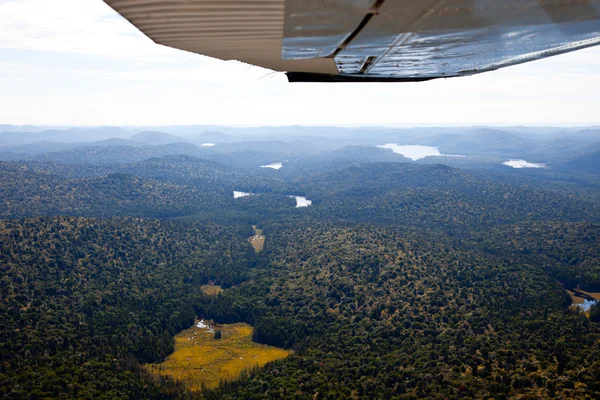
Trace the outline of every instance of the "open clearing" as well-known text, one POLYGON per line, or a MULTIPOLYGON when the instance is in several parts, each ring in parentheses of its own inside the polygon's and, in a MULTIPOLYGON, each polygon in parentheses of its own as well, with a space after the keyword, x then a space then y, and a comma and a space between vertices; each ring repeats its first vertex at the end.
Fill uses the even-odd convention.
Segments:
POLYGON ((223 292, 223 289, 218 285, 207 284, 201 286, 201 289, 204 294, 211 295, 217 295, 223 292))
POLYGON ((572 300, 572 305, 569 307, 574 310, 583 309, 583 313, 589 318, 590 313, 589 310, 589 306, 595 302, 600 301, 600 293, 596 292, 589 292, 580 290, 574 291, 567 290, 572 300))
POLYGON ((266 239, 264 235, 262 235, 262 229, 260 229, 255 225, 252 226, 254 233, 256 234, 248 239, 251 244, 255 250, 256 254, 257 253, 263 250, 264 246, 265 240, 266 239))
POLYGON ((580 290, 580 292, 581 292, 591 297, 596 300, 599 300, 600 302, 600 292, 592 292, 580 290))
POLYGON ((245 370, 249 370, 256 366, 262 366, 271 361, 287 357, 292 351, 255 343, 251 340, 253 329, 250 325, 240 323, 225 325, 213 325, 202 328, 198 327, 206 325, 198 322, 192 327, 182 332, 175 337, 175 351, 162 364, 150 364, 146 366, 152 373, 167 375, 181 381, 191 390, 200 390, 204 387, 213 388, 219 385, 220 381, 234 380, 245 370), (222 339, 215 339, 215 331, 222 331, 222 339))
POLYGON ((578 296, 573 292, 569 290, 567 290, 567 291, 571 297, 573 304, 583 304, 585 300, 585 299, 579 296, 578 296))

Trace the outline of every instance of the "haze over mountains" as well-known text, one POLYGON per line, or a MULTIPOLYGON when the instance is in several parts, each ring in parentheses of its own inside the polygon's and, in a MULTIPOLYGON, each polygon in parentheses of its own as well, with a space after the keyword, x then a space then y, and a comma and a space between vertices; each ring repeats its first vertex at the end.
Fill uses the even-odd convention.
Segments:
MULTIPOLYGON (((521 202, 526 212, 499 213, 493 218, 515 222, 526 215, 536 216, 543 201, 558 205, 566 194, 576 190, 579 203, 554 216, 559 219, 588 210, 587 219, 594 219, 595 205, 585 203, 600 187, 600 128, 577 129, 516 127, 508 128, 469 127, 465 128, 375 128, 303 127, 294 126, 257 128, 201 127, 167 127, 148 129, 124 127, 73 128, 46 130, 34 127, 6 127, 12 130, 0 133, 0 168, 4 175, 4 194, 8 200, 2 216, 50 215, 54 213, 79 216, 146 215, 169 217, 198 214, 221 215, 225 212, 242 218, 256 218, 261 206, 253 205, 240 217, 237 204, 232 211, 223 211, 232 204, 233 191, 275 194, 282 207, 289 195, 307 196, 316 206, 315 215, 367 222, 372 215, 361 206, 367 197, 379 202, 377 221, 393 221, 400 217, 406 226, 422 220, 413 210, 383 205, 406 196, 415 200, 432 189, 435 193, 419 201, 426 215, 436 214, 443 197, 437 198, 442 192, 458 201, 468 191, 479 195, 460 200, 472 208, 510 210, 510 203, 521 202), (464 177, 451 173, 443 180, 446 169, 437 169, 440 164, 474 174, 464 177), (114 201, 122 192, 136 192, 133 198, 114 201), (500 190, 500 183, 519 188, 516 192, 500 190), (400 198, 389 187, 408 189, 400 198), (409 169, 409 165, 432 166, 427 170, 409 169), (331 195, 337 199, 332 209, 327 205, 331 195), (45 181, 54 182, 54 189, 38 190, 47 187, 45 181), (540 195, 534 188, 559 195, 540 195), (460 189, 456 194, 452 183, 456 179, 460 189), (26 195, 37 192, 33 199, 26 195)), ((463 214, 461 224, 476 224, 468 214, 463 214)))
POLYGON ((134 127, 105 127, 50 129, 46 127, 0 125, 0 160, 48 160, 70 162, 102 161, 123 162, 177 154, 185 154, 213 160, 216 154, 232 158, 230 163, 242 166, 253 164, 244 160, 257 156, 257 162, 277 162, 281 160, 260 159, 260 152, 274 152, 291 164, 300 163, 308 158, 316 162, 321 158, 384 161, 408 161, 400 155, 387 150, 372 149, 378 145, 392 143, 400 145, 422 145, 436 147, 442 155, 464 155, 463 159, 449 159, 445 157, 429 157, 418 162, 433 162, 467 166, 494 167, 508 159, 524 159, 530 162, 541 163, 553 170, 586 172, 597 171, 596 159, 600 151, 600 127, 584 128, 519 127, 497 128, 475 127, 456 128, 394 128, 282 127, 244 128, 218 127, 163 127, 150 129, 134 127))

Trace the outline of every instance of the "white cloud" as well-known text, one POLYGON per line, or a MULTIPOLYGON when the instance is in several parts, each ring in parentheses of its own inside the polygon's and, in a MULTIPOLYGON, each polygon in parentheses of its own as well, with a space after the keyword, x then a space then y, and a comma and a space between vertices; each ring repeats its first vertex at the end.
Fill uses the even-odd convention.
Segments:
MULTIPOLYGON (((222 61, 203 57, 196 62, 196 67, 181 67, 169 65, 161 65, 157 63, 138 70, 129 70, 115 71, 103 69, 84 69, 75 71, 81 75, 118 81, 149 81, 154 82, 158 81, 179 82, 236 82, 253 80, 272 79, 273 71, 235 61, 222 61)), ((276 73, 275 74, 282 75, 282 73, 276 73)))
MULTIPOLYGON (((0 48, 17 49, 129 58, 166 61, 173 56, 174 50, 155 45, 152 41, 123 19, 102 1, 98 0, 0 0, 0 48)), ((183 52, 177 51, 180 56, 185 56, 183 52)))
MULTIPOLYGON (((140 62, 137 70, 125 70, 115 71, 114 67, 103 69, 80 69, 74 68, 76 73, 119 80, 156 80, 227 81, 260 80, 272 71, 234 61, 226 62, 155 44, 101 0, 0 0, 0 48, 9 49, 39 51, 85 56, 96 56, 114 59, 124 59, 140 62)), ((11 69, 16 71, 20 68, 18 64, 14 64, 11 69)))
POLYGON ((0 81, 8 81, 25 80, 30 79, 32 75, 44 73, 43 69, 31 64, 23 63, 13 63, 2 61, 0 61, 0 81))

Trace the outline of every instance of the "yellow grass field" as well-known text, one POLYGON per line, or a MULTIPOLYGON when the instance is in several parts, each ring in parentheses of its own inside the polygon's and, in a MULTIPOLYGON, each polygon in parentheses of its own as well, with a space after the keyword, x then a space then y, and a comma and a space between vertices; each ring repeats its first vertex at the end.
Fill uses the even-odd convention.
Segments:
POLYGON ((181 381, 191 390, 195 391, 200 390, 204 387, 214 388, 223 380, 232 380, 236 378, 245 370, 249 370, 256 366, 262 366, 268 362, 287 357, 291 352, 283 349, 255 343, 251 341, 253 329, 250 325, 238 323, 236 324, 210 326, 213 329, 193 327, 182 332, 175 337, 175 351, 162 364, 148 364, 147 368, 153 373, 167 375, 181 381), (215 339, 213 330, 218 330, 222 332, 222 339, 215 339))
POLYGON ((207 285, 202 285, 201 288, 202 292, 208 295, 218 295, 218 294, 223 292, 223 290, 220 285, 205 284, 207 285))
POLYGON ((596 292, 580 291, 588 295, 596 300, 600 300, 600 292, 596 292))
POLYGON ((258 253, 263 250, 266 237, 262 234, 262 229, 259 229, 257 226, 253 225, 252 227, 254 231, 255 235, 253 236, 248 239, 254 248, 256 253, 258 253))
POLYGON ((573 304, 574 305, 579 304, 583 304, 584 302, 584 298, 581 297, 576 295, 575 293, 569 290, 567 290, 567 291, 571 297, 573 304))
POLYGON ((265 241, 265 236, 260 235, 256 235, 254 236, 253 236, 248 239, 254 248, 257 253, 263 250, 265 241))

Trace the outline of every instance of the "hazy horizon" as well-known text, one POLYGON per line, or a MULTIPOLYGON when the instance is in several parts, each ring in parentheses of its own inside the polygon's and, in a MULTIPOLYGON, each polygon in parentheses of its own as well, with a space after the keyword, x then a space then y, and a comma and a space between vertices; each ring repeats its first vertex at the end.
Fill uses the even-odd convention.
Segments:
POLYGON ((136 124, 127 125, 97 124, 61 124, 29 123, 18 124, 6 123, 0 121, 0 127, 7 126, 22 127, 73 128, 99 128, 104 127, 133 129, 146 128, 185 127, 213 127, 236 128, 270 128, 289 127, 312 128, 372 128, 393 129, 402 128, 406 129, 417 128, 511 128, 519 127, 544 128, 600 128, 600 122, 590 122, 555 124, 539 123, 517 124, 489 123, 482 124, 478 123, 471 124, 467 123, 446 124, 442 123, 429 124, 425 123, 421 124, 414 123, 396 124, 383 124, 379 125, 373 124, 266 124, 205 124, 201 123, 189 124, 184 124, 170 123, 154 125, 136 124))

